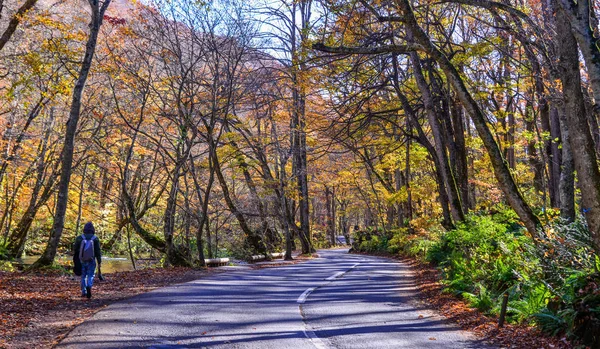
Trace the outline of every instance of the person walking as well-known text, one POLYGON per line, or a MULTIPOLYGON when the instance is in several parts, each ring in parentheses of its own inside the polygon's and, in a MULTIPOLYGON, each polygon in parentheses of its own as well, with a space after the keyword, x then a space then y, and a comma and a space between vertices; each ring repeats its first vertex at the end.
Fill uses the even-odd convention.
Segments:
POLYGON ((101 265, 101 252, 99 239, 95 234, 95 228, 91 222, 87 222, 83 229, 83 234, 77 237, 74 246, 74 256, 78 257, 81 264, 81 292, 83 297, 91 298, 92 294, 92 288, 95 274, 96 264, 101 265))

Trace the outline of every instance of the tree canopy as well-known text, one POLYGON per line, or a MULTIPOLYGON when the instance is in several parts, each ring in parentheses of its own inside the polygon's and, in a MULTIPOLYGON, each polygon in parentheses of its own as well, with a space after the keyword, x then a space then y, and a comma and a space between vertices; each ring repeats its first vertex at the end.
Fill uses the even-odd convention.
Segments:
POLYGON ((206 257, 228 254, 243 256, 285 249, 288 259, 296 245, 306 254, 318 247, 335 245, 338 235, 350 240, 353 229, 428 231, 433 228, 451 230, 473 215, 512 210, 531 238, 543 238, 553 222, 583 221, 589 229, 593 251, 600 252, 600 173, 596 156, 600 148, 597 101, 600 97, 600 52, 596 39, 597 22, 594 2, 453 0, 439 1, 218 1, 214 2, 98 0, 64 2, 2 1, 0 53, 0 124, 2 151, 0 162, 0 241, 5 258, 42 253, 38 265, 47 265, 68 248, 86 220, 97 222, 103 246, 117 255, 131 248, 131 238, 138 254, 160 253, 173 265, 203 264, 206 257))

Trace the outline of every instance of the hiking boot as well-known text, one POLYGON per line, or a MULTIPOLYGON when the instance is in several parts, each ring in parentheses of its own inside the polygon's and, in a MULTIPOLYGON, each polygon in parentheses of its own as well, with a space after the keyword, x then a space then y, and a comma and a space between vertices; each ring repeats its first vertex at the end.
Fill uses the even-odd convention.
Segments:
POLYGON ((87 297, 87 293, 85 290, 83 293, 82 291, 81 297, 87 297))
POLYGON ((89 300, 92 296, 92 294, 91 287, 86 287, 86 296, 89 300))

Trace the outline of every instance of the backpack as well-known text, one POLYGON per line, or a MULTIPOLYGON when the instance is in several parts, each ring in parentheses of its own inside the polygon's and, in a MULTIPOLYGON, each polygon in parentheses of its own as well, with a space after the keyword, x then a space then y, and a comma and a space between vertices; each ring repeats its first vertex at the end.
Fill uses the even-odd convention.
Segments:
POLYGON ((94 239, 97 237, 93 236, 91 239, 87 240, 83 234, 81 244, 80 251, 79 255, 81 262, 86 262, 93 261, 94 257, 95 257, 94 252, 94 239))

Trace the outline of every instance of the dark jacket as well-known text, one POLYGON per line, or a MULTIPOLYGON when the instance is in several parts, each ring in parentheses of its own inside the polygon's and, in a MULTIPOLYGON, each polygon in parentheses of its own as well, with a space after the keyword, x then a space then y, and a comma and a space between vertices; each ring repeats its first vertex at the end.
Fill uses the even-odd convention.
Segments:
POLYGON ((84 236, 86 240, 91 239, 95 237, 94 242, 94 255, 97 261, 97 264, 100 265, 101 263, 101 251, 99 239, 95 236, 95 232, 92 224, 87 222, 84 228, 84 234, 77 237, 73 248, 74 258, 79 258, 79 255, 82 241, 84 236))

